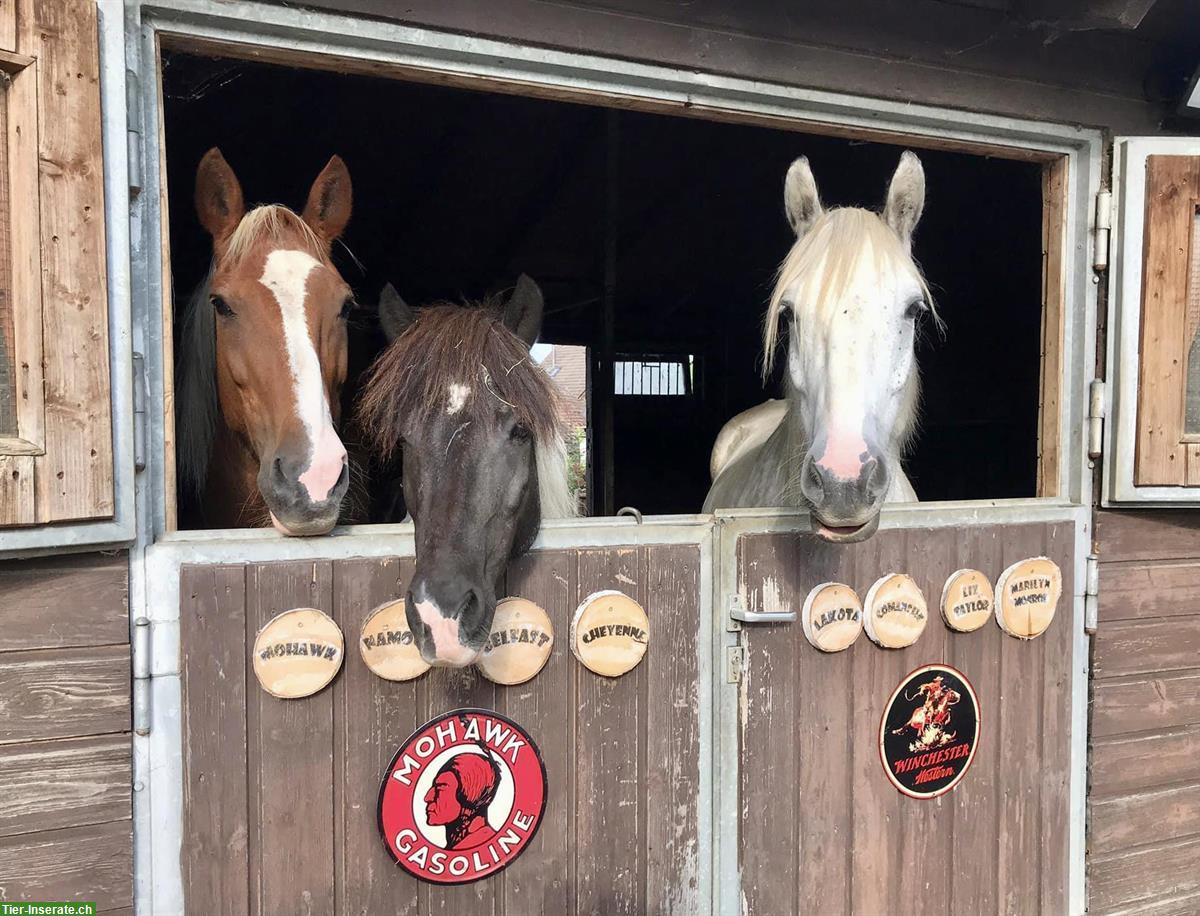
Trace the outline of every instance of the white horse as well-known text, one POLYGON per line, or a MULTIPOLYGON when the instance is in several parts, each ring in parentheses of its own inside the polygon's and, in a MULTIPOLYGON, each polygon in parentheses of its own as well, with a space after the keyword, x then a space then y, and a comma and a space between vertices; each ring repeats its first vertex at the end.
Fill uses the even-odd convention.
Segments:
POLYGON ((911 239, 924 205, 924 172, 916 155, 905 151, 892 178, 882 216, 860 208, 823 209, 807 158, 801 157, 790 166, 785 183, 785 208, 797 239, 780 268, 767 313, 764 330, 764 374, 770 370, 777 344, 788 324, 786 399, 768 401, 731 419, 717 436, 710 467, 714 479, 703 508, 707 512, 720 508, 786 506, 809 508, 822 538, 840 542, 863 540, 875 532, 884 502, 912 502, 918 499, 901 466, 900 456, 915 427, 919 388, 914 352, 917 322, 931 310, 931 296, 911 253, 911 239))

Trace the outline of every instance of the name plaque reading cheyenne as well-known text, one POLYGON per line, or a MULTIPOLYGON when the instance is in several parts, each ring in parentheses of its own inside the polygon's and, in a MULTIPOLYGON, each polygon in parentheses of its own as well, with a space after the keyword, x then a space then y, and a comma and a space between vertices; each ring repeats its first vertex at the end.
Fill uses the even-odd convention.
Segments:
POLYGON ((991 582, 982 572, 972 569, 960 569, 950 575, 943 589, 941 604, 943 618, 950 628, 959 632, 972 632, 985 625, 992 616, 994 596, 991 582))
POLYGON ((649 621, 644 609, 634 600, 620 591, 606 590, 589 595, 577 609, 570 631, 570 642, 573 654, 588 669, 603 676, 614 677, 624 674, 638 665, 647 650, 649 635, 649 621))
POLYGON ((812 645, 823 652, 836 652, 844 650, 855 642, 863 630, 863 614, 862 605, 857 595, 850 586, 839 583, 823 583, 810 591, 803 608, 802 619, 804 633, 812 645))
POLYGON ((371 613, 363 624, 359 646, 361 655, 368 668, 379 677, 392 681, 409 681, 429 671, 430 666, 422 657, 407 622, 404 598, 383 603, 371 613))
POLYGON ((920 637, 926 626, 928 617, 926 603, 923 593, 913 580, 905 574, 893 573, 880 578, 871 587, 864 602, 864 628, 869 638, 878 645, 885 648, 903 648, 914 644, 920 637))
POLYGON ((541 607, 524 598, 509 597, 497 603, 492 629, 476 665, 485 677, 495 683, 509 686, 524 683, 538 674, 549 659, 553 645, 553 628, 549 616, 541 607))
POLYGON ((344 645, 343 635, 337 624, 319 609, 297 608, 279 614, 266 624, 258 634, 253 647, 252 662, 255 674, 264 690, 276 698, 293 699, 310 696, 320 691, 333 679, 342 665, 344 645))
POLYGON ((887 703, 881 722, 879 739, 880 757, 889 780, 902 793, 914 798, 929 799, 948 792, 960 782, 974 758, 978 740, 979 716, 978 700, 965 675, 950 666, 931 664, 913 671, 898 686, 887 703))
POLYGON ((378 805, 378 821, 386 847, 397 864, 414 877, 433 884, 465 884, 498 874, 520 855, 534 837, 542 819, 547 795, 547 778, 540 752, 528 733, 509 718, 490 710, 457 709, 435 718, 418 729, 399 748, 383 776, 378 805))
POLYGON ((1001 575, 997 583, 995 613, 998 624, 1007 634, 1024 639, 1031 639, 1043 634, 1053 619, 1062 590, 1062 574, 1056 563, 1044 556, 1020 561, 1008 567, 1001 575))

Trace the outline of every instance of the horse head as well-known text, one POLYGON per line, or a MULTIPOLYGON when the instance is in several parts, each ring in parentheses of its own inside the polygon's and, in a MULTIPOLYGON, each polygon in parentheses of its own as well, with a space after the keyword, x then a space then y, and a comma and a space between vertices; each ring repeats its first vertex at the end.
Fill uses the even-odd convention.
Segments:
POLYGON ((216 408, 228 435, 219 448, 197 460, 206 461, 210 492, 214 471, 218 480, 229 483, 234 499, 261 497, 276 528, 289 536, 325 533, 334 526, 350 478, 346 451, 338 435, 339 395, 347 370, 346 319, 353 305, 352 292, 330 260, 330 247, 346 227, 351 212, 351 181, 344 162, 335 155, 313 183, 302 216, 278 204, 247 210, 237 177, 217 148, 206 153, 198 168, 195 201, 200 221, 213 239, 213 258, 206 299, 195 304, 211 341, 216 408))
POLYGON ((406 602, 407 619, 422 655, 429 664, 462 667, 476 660, 490 632, 499 588, 510 560, 526 551, 537 534, 541 518, 575 514, 566 479, 566 456, 555 391, 549 377, 529 359, 529 349, 541 330, 543 295, 533 281, 523 275, 507 303, 475 306, 437 305, 414 311, 388 286, 380 297, 380 322, 392 342, 373 366, 359 407, 364 429, 385 457, 401 449, 404 498, 415 526, 416 565, 406 602))

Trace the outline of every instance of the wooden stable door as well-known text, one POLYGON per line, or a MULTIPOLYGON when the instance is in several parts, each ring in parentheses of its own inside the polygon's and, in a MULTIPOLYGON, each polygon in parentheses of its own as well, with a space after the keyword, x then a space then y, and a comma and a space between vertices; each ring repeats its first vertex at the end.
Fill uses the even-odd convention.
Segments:
POLYGON ((848 650, 826 655, 809 644, 800 624, 745 624, 746 667, 740 685, 740 869, 747 916, 857 914, 1061 914, 1067 912, 1071 719, 1073 525, 1065 523, 881 531, 863 544, 830 547, 810 535, 775 533, 741 535, 736 546, 740 591, 752 611, 800 610, 811 588, 830 581, 851 585, 861 597, 883 575, 898 571, 910 574, 929 601, 929 620, 921 638, 908 649, 881 649, 862 635, 848 650), (975 756, 960 783, 945 795, 926 800, 905 796, 888 782, 879 751, 880 722, 891 695, 908 672, 935 661, 964 673, 979 698, 979 729, 975 756), (978 568, 993 582, 1012 562, 1041 555, 1051 557, 1063 571, 1063 590, 1057 614, 1045 634, 1028 642, 1009 637, 992 621, 972 633, 954 633, 942 621, 938 605, 946 578, 958 568, 978 568))
POLYGON ((367 670, 355 642, 370 610, 407 592, 412 559, 367 559, 183 567, 181 585, 184 793, 184 893, 189 914, 466 914, 635 916, 710 913, 710 873, 700 858, 703 801, 700 726, 701 684, 700 547, 686 544, 540 551, 523 558, 509 571, 508 590, 540 604, 552 619, 556 643, 547 666, 527 684, 500 688, 468 671, 434 670, 409 683, 386 682, 367 670), (394 864, 379 833, 377 806, 381 780, 394 752, 418 726, 440 713, 460 707, 495 709, 520 723, 539 744, 548 778, 548 800, 541 826, 528 849, 505 871, 474 884, 446 888, 419 883, 394 864), (338 621, 347 639, 345 664, 329 688, 304 700, 278 700, 261 690, 247 661, 256 632, 278 612, 300 606, 317 607, 338 621), (603 589, 619 589, 641 602, 651 621, 653 645, 637 669, 617 679, 599 677, 577 663, 567 644, 572 615, 584 596, 603 589))

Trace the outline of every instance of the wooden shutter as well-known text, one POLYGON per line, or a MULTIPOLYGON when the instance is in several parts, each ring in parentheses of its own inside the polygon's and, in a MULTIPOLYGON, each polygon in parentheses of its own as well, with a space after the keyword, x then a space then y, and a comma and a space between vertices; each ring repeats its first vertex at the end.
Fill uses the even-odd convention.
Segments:
POLYGON ((0 527, 109 518, 114 514, 113 459, 97 5, 91 0, 0 0, 0 349, 0 527))
POLYGON ((1146 177, 1137 446, 1134 477, 1137 485, 1200 486, 1200 240, 1196 227, 1200 224, 1200 156, 1150 155, 1146 161, 1146 177))

